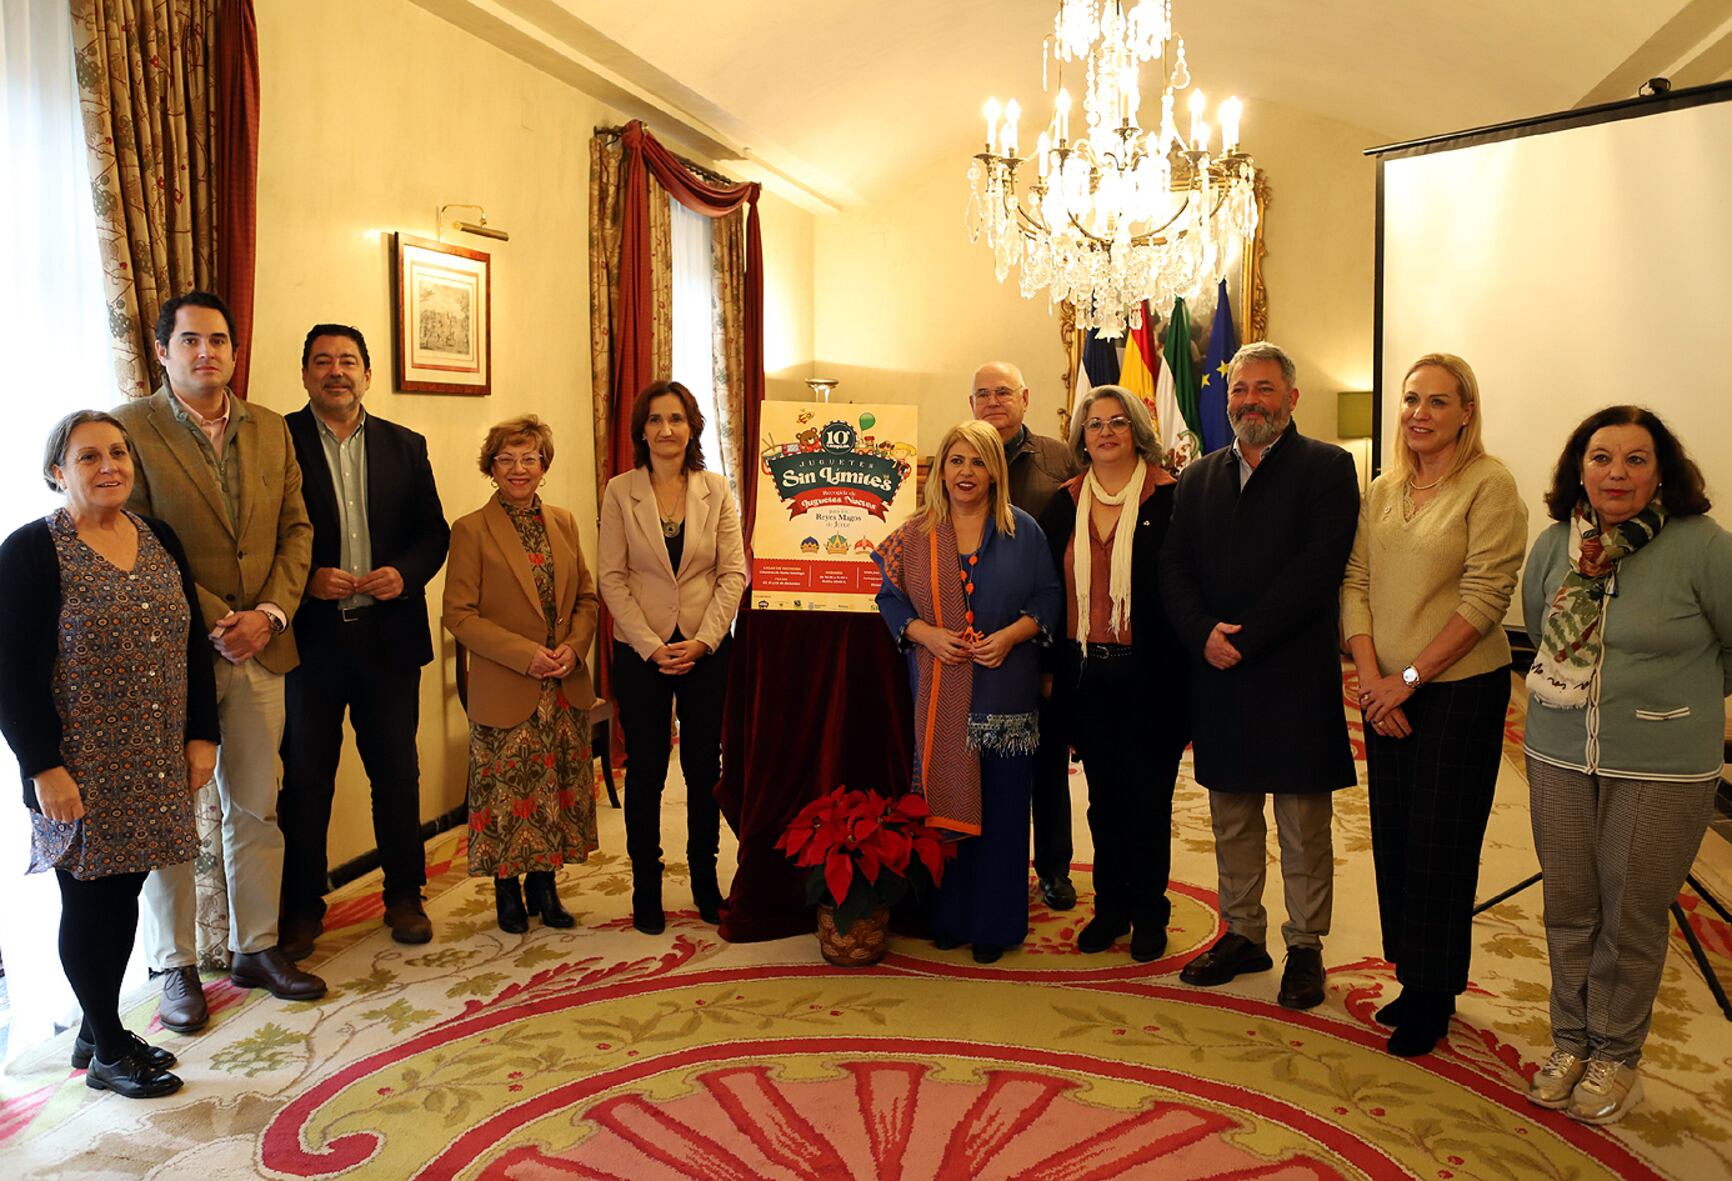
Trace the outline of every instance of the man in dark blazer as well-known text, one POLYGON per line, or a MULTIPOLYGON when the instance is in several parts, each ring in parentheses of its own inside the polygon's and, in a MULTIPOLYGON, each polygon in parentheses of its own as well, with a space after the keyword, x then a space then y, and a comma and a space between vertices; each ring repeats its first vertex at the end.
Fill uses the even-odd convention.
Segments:
MULTIPOLYGON (((1058 489, 1079 472, 1070 448, 1062 441, 1034 433, 1024 423, 1031 396, 1019 368, 1007 362, 990 362, 978 368, 971 383, 970 406, 973 416, 996 428, 1005 447, 1012 504, 1039 520, 1058 489)), ((1036 754, 1031 807, 1034 838, 1034 867, 1045 904, 1053 910, 1068 910, 1076 905, 1076 893, 1068 873, 1073 855, 1068 746, 1057 738, 1057 724, 1051 719, 1050 698, 1042 698, 1039 720, 1042 740, 1036 754)))
POLYGON ((346 325, 318 324, 304 341, 302 378, 310 404, 285 417, 301 468, 308 513, 313 525, 312 568, 293 627, 302 662, 287 678, 283 790, 278 810, 285 841, 280 947, 291 960, 307 956, 321 931, 327 875, 327 837, 347 709, 370 785, 373 826, 383 873, 384 920, 399 943, 426 943, 433 933, 420 898, 425 881, 416 744, 422 667, 433 659, 424 587, 444 563, 450 538, 422 435, 365 412, 361 403, 370 383, 370 358, 362 332, 346 325))
POLYGON ((1299 397, 1293 364, 1278 347, 1263 341, 1240 348, 1228 370, 1228 410, 1236 441, 1192 463, 1181 475, 1161 564, 1161 592, 1181 645, 1193 656, 1193 738, 1196 781, 1209 790, 1221 909, 1229 931, 1180 973, 1187 984, 1210 986, 1274 966, 1265 948, 1267 916, 1261 901, 1266 867, 1265 794, 1273 794, 1288 918, 1282 929, 1288 955, 1278 999, 1285 1008, 1310 1008, 1323 1001, 1322 941, 1332 921, 1331 792, 1356 783, 1343 709, 1337 595, 1358 522, 1358 482, 1352 457, 1340 448, 1300 436, 1290 414, 1299 397))

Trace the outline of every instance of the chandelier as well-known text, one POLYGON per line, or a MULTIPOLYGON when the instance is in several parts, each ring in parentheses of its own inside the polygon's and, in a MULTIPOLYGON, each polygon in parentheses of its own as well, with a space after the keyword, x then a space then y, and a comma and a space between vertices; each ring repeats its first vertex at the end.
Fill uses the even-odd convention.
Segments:
POLYGON ((1060 0, 1053 30, 1042 41, 1042 90, 1047 93, 1050 68, 1056 86, 1051 120, 1039 134, 1032 159, 1018 156, 1020 107, 1014 98, 1001 108, 995 97, 985 103, 986 149, 974 156, 968 171, 971 193, 965 217, 971 243, 984 235, 1002 284, 1016 266, 1024 299, 1045 290, 1051 303, 1072 302, 1078 326, 1110 339, 1141 325, 1143 301, 1162 308, 1176 296, 1199 294, 1249 246, 1257 224, 1253 160, 1239 149, 1240 101, 1230 97, 1216 107, 1221 149, 1211 156, 1205 94, 1193 88, 1185 99, 1189 134, 1180 136, 1176 103, 1191 82, 1183 39, 1173 32, 1171 0, 1060 0), (1139 69, 1156 60, 1163 76, 1158 125, 1142 128, 1139 69), (1078 114, 1066 73, 1082 97, 1078 114))

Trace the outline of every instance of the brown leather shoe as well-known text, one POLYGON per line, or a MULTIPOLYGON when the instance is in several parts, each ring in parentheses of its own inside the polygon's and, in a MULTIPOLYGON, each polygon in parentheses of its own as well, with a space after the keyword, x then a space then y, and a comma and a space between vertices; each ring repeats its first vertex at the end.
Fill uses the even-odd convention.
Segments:
POLYGON ((383 918, 384 924, 391 929, 394 941, 406 944, 424 944, 431 941, 433 932, 431 923, 419 897, 405 897, 386 904, 383 918))
POLYGON ((327 988, 323 979, 299 969, 285 957, 279 948, 273 947, 257 953, 234 953, 231 965, 231 980, 237 987, 248 988, 264 987, 279 999, 302 1001, 317 999, 325 995, 327 988))
POLYGON ((162 987, 158 1016, 162 1026, 178 1033, 189 1034, 201 1030, 209 1021, 209 1011, 197 968, 192 966, 166 969, 161 977, 162 987))
POLYGON ((323 932, 322 918, 283 916, 279 922, 279 937, 278 948, 286 959, 297 962, 307 957, 313 951, 316 940, 323 932))

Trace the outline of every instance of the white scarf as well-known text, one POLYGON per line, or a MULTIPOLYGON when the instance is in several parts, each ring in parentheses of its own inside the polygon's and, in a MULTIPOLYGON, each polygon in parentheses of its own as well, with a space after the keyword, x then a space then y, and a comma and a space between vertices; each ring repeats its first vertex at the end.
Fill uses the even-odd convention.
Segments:
POLYGON ((1109 494, 1099 485, 1092 466, 1086 471, 1079 491, 1074 535, 1078 543, 1074 550, 1073 567, 1077 598, 1078 638, 1086 654, 1089 628, 1090 581, 1091 511, 1095 499, 1108 506, 1120 506, 1119 519, 1113 535, 1109 572, 1110 625, 1114 632, 1122 632, 1130 619, 1132 554, 1142 490, 1146 479, 1146 461, 1139 456, 1131 477, 1117 494, 1109 494))

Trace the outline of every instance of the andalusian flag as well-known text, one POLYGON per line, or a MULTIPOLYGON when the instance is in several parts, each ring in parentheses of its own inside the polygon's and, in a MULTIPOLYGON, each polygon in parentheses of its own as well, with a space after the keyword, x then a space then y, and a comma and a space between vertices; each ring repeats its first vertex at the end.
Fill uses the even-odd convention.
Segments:
POLYGON ((1200 433, 1206 453, 1229 445, 1233 437, 1227 411, 1227 377, 1231 361, 1239 346, 1224 277, 1219 283, 1215 316, 1203 370, 1199 376, 1198 404, 1200 419, 1200 433))
POLYGON ((1175 300, 1166 334, 1165 359, 1173 375, 1175 398, 1181 415, 1188 426, 1193 427, 1199 423, 1196 379, 1190 350, 1191 338, 1190 321, 1183 297, 1175 300))

